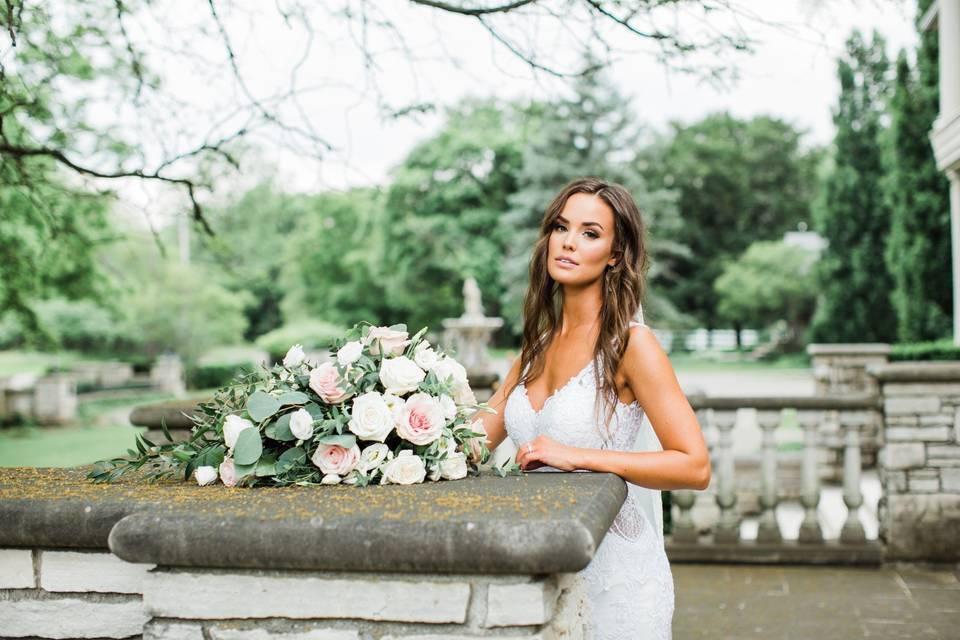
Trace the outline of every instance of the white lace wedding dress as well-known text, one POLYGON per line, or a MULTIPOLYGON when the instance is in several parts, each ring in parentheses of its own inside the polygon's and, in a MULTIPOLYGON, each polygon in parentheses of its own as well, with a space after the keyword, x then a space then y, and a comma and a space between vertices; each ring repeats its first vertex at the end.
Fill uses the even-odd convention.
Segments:
MULTIPOLYGON (((591 606, 592 636, 594 640, 663 640, 672 638, 672 618, 674 610, 674 584, 663 541, 661 496, 658 491, 627 483, 628 496, 591 562, 579 573, 587 582, 591 606)), ((656 451, 661 449, 657 438, 638 403, 625 404, 618 402, 610 427, 611 439, 604 438, 603 426, 594 421, 595 382, 592 362, 547 399, 540 412, 536 412, 531 405, 524 385, 518 385, 510 394, 504 411, 505 427, 510 438, 519 447, 541 434, 574 447, 643 451, 656 451)), ((559 471, 546 465, 534 471, 559 471)))

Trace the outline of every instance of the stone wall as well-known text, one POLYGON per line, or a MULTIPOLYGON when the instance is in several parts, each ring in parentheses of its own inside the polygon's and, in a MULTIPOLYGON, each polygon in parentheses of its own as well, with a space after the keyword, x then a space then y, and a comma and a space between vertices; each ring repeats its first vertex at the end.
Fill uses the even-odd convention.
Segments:
POLYGON ((366 487, 329 486, 240 489, 175 482, 91 485, 78 470, 12 469, 0 477, 0 635, 15 638, 130 638, 186 640, 462 640, 485 637, 545 640, 587 640, 590 614, 585 581, 576 574, 589 562, 627 494, 623 481, 609 474, 537 474, 499 479, 491 475, 409 487, 391 485, 366 487))
POLYGON ((960 561, 960 420, 960 362, 939 363, 903 362, 872 367, 868 370, 879 382, 884 404, 883 444, 879 464, 883 493, 880 505, 880 536, 886 543, 886 556, 891 560, 960 561))

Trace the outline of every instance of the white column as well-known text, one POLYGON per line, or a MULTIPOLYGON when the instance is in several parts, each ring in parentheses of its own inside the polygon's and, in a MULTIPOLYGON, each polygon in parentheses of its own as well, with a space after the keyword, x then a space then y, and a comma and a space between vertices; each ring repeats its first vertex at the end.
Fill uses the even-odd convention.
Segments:
POLYGON ((960 171, 953 171, 947 173, 950 184, 951 228, 952 248, 952 272, 953 294, 953 335, 955 344, 960 346, 960 171))
POLYGON ((939 0, 938 11, 939 59, 940 109, 940 116, 944 118, 950 118, 960 113, 960 0, 939 0))

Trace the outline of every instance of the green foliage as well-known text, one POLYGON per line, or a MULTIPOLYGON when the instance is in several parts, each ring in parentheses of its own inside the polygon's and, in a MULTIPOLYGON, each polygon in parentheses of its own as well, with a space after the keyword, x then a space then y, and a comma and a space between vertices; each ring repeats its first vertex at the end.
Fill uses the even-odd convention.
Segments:
POLYGON ((815 229, 830 242, 818 264, 817 274, 821 295, 811 328, 811 339, 820 342, 892 342, 896 333, 896 321, 890 301, 891 279, 884 256, 886 240, 890 231, 890 211, 883 197, 883 167, 880 138, 888 91, 888 65, 882 37, 875 33, 871 43, 866 43, 857 31, 847 41, 845 55, 837 62, 841 91, 838 107, 834 114, 837 132, 834 144, 834 168, 823 184, 822 199, 817 208, 815 229))
MULTIPOLYGON (((382 266, 384 235, 389 222, 384 212, 382 195, 375 189, 353 189, 344 193, 329 192, 308 198, 301 197, 298 207, 303 211, 294 233, 285 238, 280 256, 286 263, 281 282, 273 286, 284 291, 282 314, 287 323, 298 323, 310 319, 327 321, 328 327, 339 325, 327 334, 343 332, 341 327, 362 320, 379 324, 389 322, 394 313, 385 300, 384 280, 380 273, 382 266)), ((275 354, 280 352, 277 347, 258 342, 275 354)), ((292 334, 293 341, 283 347, 283 353, 292 343, 304 341, 292 334)))
POLYGON ((281 359, 293 344, 301 344, 305 349, 310 350, 324 349, 335 339, 343 333, 343 328, 327 322, 304 320, 287 324, 259 337, 255 343, 258 347, 267 351, 275 361, 281 359))
POLYGON ((900 53, 896 66, 896 78, 890 106, 890 127, 886 141, 888 175, 885 184, 885 194, 891 214, 891 226, 885 254, 886 264, 892 276, 891 302, 896 313, 898 339, 905 341, 929 340, 947 336, 951 333, 952 299, 951 273, 947 267, 951 260, 949 185, 947 179, 937 167, 928 135, 938 112, 938 47, 936 30, 921 31, 916 70, 911 68, 905 52, 900 53))
POLYGON ((227 385, 234 377, 250 369, 250 365, 228 364, 204 364, 193 367, 189 373, 189 383, 192 388, 201 389, 207 389, 219 387, 227 385))
POLYGON ((891 345, 890 361, 918 360, 927 361, 960 360, 960 345, 956 345, 949 339, 945 340, 895 344, 891 345))
POLYGON ((520 167, 522 135, 516 107, 493 102, 467 99, 448 111, 445 124, 439 133, 416 146, 395 170, 386 200, 387 225, 381 270, 387 302, 394 316, 412 326, 431 326, 439 328, 442 320, 463 314, 462 284, 468 276, 475 276, 481 290, 487 315, 501 315, 500 298, 504 287, 499 277, 506 236, 497 222, 507 205, 507 196, 515 190, 516 175, 520 167))
POLYGON ((757 327, 766 327, 779 320, 786 320, 798 335, 803 327, 808 323, 815 307, 817 287, 812 268, 816 258, 810 251, 775 241, 759 241, 752 244, 736 261, 728 263, 715 283, 718 300, 718 314, 720 318, 736 323, 757 327))
MULTIPOLYGON (((763 116, 744 121, 725 113, 716 113, 688 126, 673 122, 670 134, 661 138, 641 154, 638 164, 652 186, 676 191, 682 223, 660 230, 664 237, 689 248, 689 254, 676 256, 666 295, 683 312, 692 314, 706 327, 717 327, 719 322, 718 297, 714 284, 725 264, 739 256, 754 241, 779 239, 787 231, 810 219, 810 205, 815 182, 814 169, 819 154, 801 149, 801 132, 782 120, 763 116)), ((742 325, 737 317, 726 319, 742 325)))
POLYGON ((246 325, 244 310, 247 297, 225 289, 201 266, 161 262, 143 272, 131 275, 134 279, 126 293, 123 308, 129 333, 137 337, 137 346, 140 351, 153 355, 168 351, 179 353, 190 367, 205 350, 215 346, 241 342, 246 325))

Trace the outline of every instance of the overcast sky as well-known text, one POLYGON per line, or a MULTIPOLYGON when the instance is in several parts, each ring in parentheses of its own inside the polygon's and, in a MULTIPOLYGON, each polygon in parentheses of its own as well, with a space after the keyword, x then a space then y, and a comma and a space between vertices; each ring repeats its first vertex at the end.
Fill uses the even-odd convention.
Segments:
MULTIPOLYGON (((312 191, 386 182, 390 171, 417 143, 435 132, 443 121, 439 113, 389 120, 378 111, 378 102, 396 108, 423 100, 447 106, 467 95, 546 99, 564 89, 564 83, 543 73, 536 74, 491 37, 476 20, 448 14, 399 0, 372 3, 388 15, 418 62, 414 66, 385 30, 368 32, 368 50, 375 53, 372 75, 356 43, 365 35, 358 30, 348 31, 335 15, 313 14, 314 37, 307 48, 306 32, 280 20, 273 3, 225 4, 222 16, 250 92, 262 100, 287 90, 295 69, 300 98, 283 113, 303 129, 311 129, 336 147, 321 164, 289 149, 297 144, 270 130, 250 138, 260 151, 246 162, 242 173, 224 181, 235 194, 267 173, 275 175, 279 186, 292 191, 312 191)), ((915 47, 914 3, 894 0, 740 0, 736 25, 754 40, 754 53, 734 56, 738 78, 719 87, 693 75, 667 71, 638 40, 616 30, 608 38, 620 51, 609 74, 628 97, 641 124, 661 130, 673 119, 688 122, 722 109, 744 117, 762 114, 778 116, 809 132, 808 144, 828 144, 834 132, 830 113, 837 99, 836 59, 852 29, 876 30, 886 38, 891 59, 901 47, 915 47)), ((180 43, 191 59, 152 59, 177 99, 208 115, 173 119, 167 132, 148 120, 143 137, 158 136, 165 147, 193 148, 198 142, 189 138, 193 120, 204 125, 203 135, 209 135, 207 123, 222 116, 225 125, 230 123, 230 109, 245 97, 223 83, 228 70, 209 61, 225 60, 222 44, 214 32, 207 43, 194 39, 180 43)), ((568 37, 580 37, 576 21, 567 20, 568 33, 551 31, 549 22, 534 27, 506 16, 498 24, 518 42, 534 42, 537 53, 562 68, 577 62, 568 37)), ((188 34, 208 16, 188 9, 190 1, 168 10, 157 22, 164 25, 163 35, 144 24, 138 38, 177 37, 169 23, 178 21, 188 34)), ((152 186, 137 185, 124 190, 125 199, 138 210, 152 200, 153 208, 171 209, 152 186)), ((691 23, 690 29, 733 29, 733 18, 721 15, 704 24, 691 23)), ((102 117, 119 117, 111 111, 102 117)))

